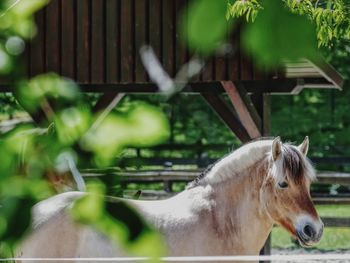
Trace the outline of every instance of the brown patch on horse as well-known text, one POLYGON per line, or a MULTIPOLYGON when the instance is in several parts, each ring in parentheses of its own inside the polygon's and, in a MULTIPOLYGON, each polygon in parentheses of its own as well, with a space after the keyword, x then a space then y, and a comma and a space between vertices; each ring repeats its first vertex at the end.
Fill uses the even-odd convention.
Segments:
POLYGON ((315 219, 318 219, 319 217, 316 210, 313 202, 309 192, 304 192, 304 193, 297 198, 296 197, 296 202, 299 204, 303 204, 301 207, 303 210, 304 211, 315 219))
POLYGON ((292 221, 287 218, 280 218, 276 220, 281 226, 285 228, 288 232, 294 236, 296 236, 296 231, 293 225, 292 221))

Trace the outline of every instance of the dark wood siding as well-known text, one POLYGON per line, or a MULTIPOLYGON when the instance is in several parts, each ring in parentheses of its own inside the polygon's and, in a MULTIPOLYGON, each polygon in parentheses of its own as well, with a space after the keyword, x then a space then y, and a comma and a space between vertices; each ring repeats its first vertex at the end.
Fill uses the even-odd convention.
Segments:
POLYGON ((105 5, 106 11, 106 44, 105 49, 106 59, 105 63, 106 77, 106 83, 118 83, 120 80, 120 62, 119 64, 120 58, 120 29, 119 25, 120 21, 120 0, 106 0, 106 7, 105 5))
POLYGON ((45 45, 46 43, 45 49, 46 53, 45 57, 46 71, 52 71, 56 72, 60 74, 61 72, 60 46, 61 34, 60 36, 61 28, 60 22, 61 2, 63 1, 52 1, 51 5, 48 5, 45 11, 45 19, 44 23, 45 27, 45 45))
POLYGON ((104 83, 105 81, 105 44, 104 46, 105 40, 105 8, 105 1, 97 0, 91 0, 91 44, 91 82, 96 83, 104 83))
POLYGON ((74 27, 75 23, 75 11, 76 13, 75 6, 75 2, 70 0, 62 0, 61 7, 61 39, 61 74, 66 77, 74 79, 76 77, 75 70, 76 57, 75 54, 75 39, 76 41, 75 32, 76 32, 74 27))
MULTIPOLYGON (((79 83, 90 83, 90 77, 91 69, 90 71, 91 63, 90 50, 91 46, 90 29, 90 12, 91 8, 89 0, 80 0, 76 2, 77 6, 76 15, 77 18, 76 25, 71 26, 76 28, 76 35, 77 43, 75 52, 76 58, 76 73, 77 71, 76 81, 79 83)), ((58 1, 60 0, 53 0, 58 1)))
POLYGON ((134 32, 134 42, 135 50, 134 48, 135 66, 135 82, 146 82, 147 76, 144 70, 139 51, 142 46, 148 43, 148 29, 147 31, 148 26, 148 1, 144 0, 141 1, 135 0, 135 16, 134 27, 135 25, 134 32))
POLYGON ((43 9, 36 14, 35 20, 37 27, 37 33, 36 37, 32 42, 29 49, 29 55, 28 59, 30 60, 28 64, 29 68, 29 74, 30 76, 34 76, 41 73, 46 71, 45 62, 45 41, 46 37, 45 35, 44 18, 45 18, 43 9))
MULTIPOLYGON (((28 71, 31 76, 44 72, 53 71, 75 80, 81 84, 145 83, 149 81, 141 61, 139 50, 143 44, 150 44, 169 75, 174 76, 181 66, 191 58, 191 52, 187 50, 178 33, 179 29, 179 20, 183 17, 182 12, 187 7, 189 0, 54 0, 42 11, 37 14, 38 33, 35 39, 31 43, 28 56, 28 71)), ((227 35, 227 42, 231 47, 232 52, 208 59, 205 67, 199 76, 194 77, 193 81, 241 80, 260 79, 265 76, 254 69, 251 61, 243 56, 239 50, 238 45, 240 41, 237 33, 232 34, 228 26, 227 35)))

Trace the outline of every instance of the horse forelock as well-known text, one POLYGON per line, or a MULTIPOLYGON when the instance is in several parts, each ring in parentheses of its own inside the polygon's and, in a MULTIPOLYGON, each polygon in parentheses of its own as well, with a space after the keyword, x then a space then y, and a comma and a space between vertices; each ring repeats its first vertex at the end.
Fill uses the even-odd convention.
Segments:
MULTIPOLYGON (((297 147, 288 143, 282 144, 282 151, 280 164, 281 164, 283 170, 273 176, 277 177, 281 176, 286 177, 298 184, 300 184, 306 177, 312 181, 316 178, 314 169, 311 163, 308 158, 303 155, 297 148, 297 147)), ((284 178, 280 179, 276 179, 279 181, 284 178)))

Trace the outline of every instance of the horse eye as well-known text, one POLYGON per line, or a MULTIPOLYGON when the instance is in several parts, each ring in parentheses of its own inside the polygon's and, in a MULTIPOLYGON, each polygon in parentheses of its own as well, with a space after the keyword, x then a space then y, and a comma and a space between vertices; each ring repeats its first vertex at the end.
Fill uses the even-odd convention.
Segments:
POLYGON ((288 183, 284 181, 285 182, 282 182, 278 183, 278 186, 283 189, 288 187, 288 183))

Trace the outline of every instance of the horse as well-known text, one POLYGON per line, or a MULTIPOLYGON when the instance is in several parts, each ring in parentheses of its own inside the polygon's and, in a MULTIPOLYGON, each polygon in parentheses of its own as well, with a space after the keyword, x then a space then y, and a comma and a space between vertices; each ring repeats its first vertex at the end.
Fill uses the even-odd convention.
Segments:
MULTIPOLYGON (((310 195, 310 185, 316 178, 314 169, 306 156, 309 146, 308 136, 299 146, 283 143, 279 137, 273 139, 261 139, 244 145, 223 158, 195 180, 189 184, 185 190, 168 199, 155 201, 135 200, 125 200, 125 202, 139 211, 142 216, 162 234, 167 244, 169 256, 206 256, 229 255, 258 255, 275 224, 280 225, 299 241, 302 246, 309 247, 319 242, 323 232, 323 224, 316 211, 310 195)), ((123 255, 122 251, 90 227, 79 227, 70 217, 67 211, 74 201, 87 194, 79 192, 67 192, 50 198, 39 203, 33 209, 33 230, 21 247, 18 252, 21 257, 34 257, 38 258, 57 257, 113 257, 123 255)))

